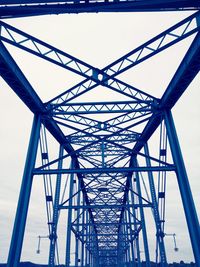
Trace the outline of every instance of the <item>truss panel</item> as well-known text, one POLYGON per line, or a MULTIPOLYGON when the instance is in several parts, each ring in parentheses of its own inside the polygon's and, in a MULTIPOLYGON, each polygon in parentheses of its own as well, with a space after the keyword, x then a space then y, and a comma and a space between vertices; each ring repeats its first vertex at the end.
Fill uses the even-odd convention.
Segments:
MULTIPOLYGON (((163 267, 167 266, 167 252, 165 246, 165 209, 167 198, 167 181, 170 174, 177 178, 196 265, 200 267, 199 224, 172 116, 171 110, 196 76, 200 67, 199 10, 188 17, 101 69, 83 61, 35 37, 0 20, 0 72, 3 79, 33 113, 34 118, 12 237, 7 267, 17 267, 20 259, 33 179, 43 178, 47 216, 48 236, 50 243, 48 266, 53 267, 59 264, 59 240, 58 231, 60 214, 66 212, 66 228, 64 233, 66 237, 65 266, 69 267, 73 257, 75 266, 106 267, 141 266, 141 250, 144 254, 146 267, 150 267, 152 259, 149 242, 149 213, 154 224, 155 262, 163 267), (160 99, 118 78, 123 73, 193 35, 193 41, 168 86, 160 99), (29 82, 7 48, 7 44, 31 54, 74 74, 84 79, 44 104, 38 93, 29 82), (79 97, 99 87, 109 90, 119 98, 115 101, 79 101, 79 97), (50 144, 52 136, 56 141, 60 151, 52 153, 50 144), (156 141, 152 148, 151 139, 156 135, 156 141), (127 96, 127 101, 121 100, 120 96, 127 96)), ((0 3, 0 17, 9 18, 50 14, 92 12, 119 12, 177 10, 196 10, 199 6, 199 1, 76 1, 36 1, 32 0, 6 1, 0 3)))

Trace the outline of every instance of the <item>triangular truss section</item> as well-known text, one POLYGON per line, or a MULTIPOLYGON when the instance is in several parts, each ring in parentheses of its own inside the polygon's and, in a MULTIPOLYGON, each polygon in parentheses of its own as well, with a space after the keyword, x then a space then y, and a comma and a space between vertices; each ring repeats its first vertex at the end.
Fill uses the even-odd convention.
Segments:
MULTIPOLYGON (((164 242, 165 232, 165 204, 167 192, 166 185, 168 175, 176 175, 178 180, 181 192, 195 257, 199 253, 198 242, 198 234, 192 229, 196 229, 197 220, 189 220, 195 213, 190 192, 186 190, 187 178, 171 114, 171 109, 199 71, 200 63, 200 41, 199 30, 200 12, 196 12, 188 17, 101 69, 83 61, 18 29, 4 22, 0 22, 1 29, 0 40, 0 70, 3 78, 35 115, 25 171, 21 198, 19 203, 8 263, 8 267, 16 267, 20 256, 23 237, 18 230, 20 226, 23 232, 26 222, 20 223, 20 213, 27 214, 32 177, 39 176, 44 176, 45 199, 47 209, 50 246, 48 265, 52 267, 59 262, 56 252, 58 247, 57 231, 60 211, 67 210, 67 224, 65 260, 66 267, 70 267, 71 255, 75 250, 75 266, 107 267, 106 266, 118 267, 137 264, 141 261, 141 248, 144 252, 146 267, 150 266, 151 257, 148 242, 148 219, 146 215, 146 210, 150 210, 155 224, 156 261, 163 267, 167 265, 167 255, 164 242), (193 41, 169 85, 160 99, 116 77, 129 70, 190 36, 194 36, 193 41), (38 92, 33 89, 5 47, 6 43, 14 46, 81 77, 83 80, 43 104, 38 92), (49 148, 49 134, 53 136, 60 146, 58 154, 50 155, 49 148), (101 87, 106 92, 112 92, 113 100, 101 101, 101 87), (150 145, 150 138, 156 134, 156 146, 150 145), (67 178, 67 187, 61 187, 62 181, 67 178), (87 99, 88 92, 94 95, 94 100, 87 99), (52 179, 56 180, 53 188, 51 183, 52 179)), ((121 1, 113 1, 113 9, 115 4, 120 5, 121 1)), ((81 1, 73 4, 81 5, 81 1)), ((66 1, 66 6, 71 5, 66 1)))

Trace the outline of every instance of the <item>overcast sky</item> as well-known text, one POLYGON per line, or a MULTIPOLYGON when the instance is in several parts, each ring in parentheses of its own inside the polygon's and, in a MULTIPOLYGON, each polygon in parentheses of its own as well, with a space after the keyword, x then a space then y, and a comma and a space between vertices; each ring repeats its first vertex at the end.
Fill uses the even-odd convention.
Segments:
MULTIPOLYGON (((65 15, 9 20, 5 21, 47 42, 48 42, 96 67, 101 68, 123 55, 181 19, 190 14, 185 12, 179 13, 174 13, 157 14, 151 13, 141 14, 91 14, 65 15)), ((15 212, 31 126, 33 115, 5 83, 1 79, 0 84, 0 97, 1 101, 0 110, 0 118, 1 128, 0 135, 1 155, 0 166, 1 170, 0 181, 0 212, 1 216, 0 225, 0 262, 6 262, 15 212)), ((199 77, 197 77, 179 101, 173 111, 182 150, 198 214, 200 210, 200 196, 199 192, 200 184, 199 178, 200 174, 199 164, 200 158, 200 126, 199 121, 200 115, 199 100, 199 77)), ((192 39, 189 39, 137 67, 132 71, 120 76, 121 79, 127 80, 135 86, 157 97, 161 96, 192 39)), ((46 101, 68 88, 76 81, 77 76, 69 75, 66 71, 53 66, 15 48, 8 47, 40 97, 46 101)), ((167 199, 167 211, 169 215, 169 222, 166 226, 166 233, 176 233, 179 252, 173 252, 173 241, 170 237, 165 239, 169 261, 192 261, 193 259, 180 200, 180 198, 174 199, 179 193, 175 179, 169 182, 169 199, 167 199)), ((41 201, 43 197, 41 188, 42 184, 37 181, 34 185, 33 196, 37 196, 32 199, 25 240, 25 245, 23 250, 22 259, 40 263, 46 263, 48 256, 48 240, 43 240, 41 255, 36 255, 37 241, 37 235, 47 235, 45 210, 41 208, 41 201)), ((65 228, 64 223, 61 228, 65 228)))

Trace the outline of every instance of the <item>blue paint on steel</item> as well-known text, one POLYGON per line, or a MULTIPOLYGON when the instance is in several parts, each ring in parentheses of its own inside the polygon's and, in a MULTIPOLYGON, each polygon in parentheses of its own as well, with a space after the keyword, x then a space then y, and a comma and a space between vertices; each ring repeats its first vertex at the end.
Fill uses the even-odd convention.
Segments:
MULTIPOLYGON (((149 249, 147 236, 146 227, 145 217, 143 207, 143 199, 141 198, 142 194, 140 182, 140 178, 138 173, 135 173, 136 182, 136 186, 139 197, 138 198, 140 214, 141 222, 142 231, 144 247, 145 255, 146 267, 150 267, 150 262, 149 249)), ((135 166, 138 166, 138 163, 136 159, 134 159, 134 162, 133 162, 135 166)))
POLYGON ((10 247, 7 265, 9 267, 17 267, 19 263, 21 254, 23 240, 28 210, 31 191, 32 188, 33 174, 32 172, 35 165, 35 163, 37 152, 41 122, 41 116, 35 115, 32 128, 29 145, 27 155, 24 171, 21 188, 20 193, 15 220, 10 247))
MULTIPOLYGON (((51 236, 50 241, 49 255, 49 259, 48 266, 50 267, 54 267, 55 265, 55 254, 57 238, 57 229, 59 213, 59 209, 61 186, 61 178, 62 174, 58 174, 56 180, 56 184, 54 200, 53 209, 53 220, 52 220, 50 236, 51 236)), ((59 157, 59 158, 62 158, 64 151, 64 150, 63 146, 60 146, 59 157)), ((58 161, 58 169, 61 169, 62 167, 63 162, 62 159, 58 161)))
MULTIPOLYGON (((66 267, 69 267, 70 265, 70 255, 71 239, 72 215, 72 210, 70 209, 68 209, 68 214, 67 231, 66 249, 66 256, 65 261, 66 267)), ((73 201, 72 194, 73 196, 74 184, 74 174, 73 172, 70 176, 69 193, 69 200, 68 205, 71 206, 72 206, 73 201)), ((72 160, 71 167, 73 168, 75 164, 74 165, 74 160, 72 160)))
POLYGON ((136 12, 159 11, 175 11, 190 10, 199 9, 200 4, 199 0, 146 0, 134 1, 136 0, 128 1, 121 1, 123 0, 109 2, 105 0, 103 1, 98 0, 94 2, 91 0, 75 1, 73 2, 69 0, 63 1, 59 0, 55 1, 51 0, 46 1, 42 0, 38 1, 30 0, 21 0, 16 1, 8 0, 2 0, 0 6, 0 17, 5 18, 11 18, 33 16, 52 14, 79 13, 110 12, 136 12))
MULTIPOLYGON (((155 184, 154 183, 153 173, 150 170, 148 173, 148 176, 150 191, 153 207, 154 219, 156 226, 157 234, 156 236, 158 245, 157 243, 157 245, 159 248, 159 252, 162 266, 166 266, 167 261, 166 256, 164 241, 164 234, 161 227, 161 221, 159 211, 158 204, 156 196, 155 184)), ((149 156, 148 158, 149 153, 149 149, 147 143, 144 147, 145 152, 147 156, 146 160, 147 166, 151 166, 151 162, 149 156)), ((158 255, 156 250, 156 252, 156 259, 158 255)))
POLYGON ((179 183, 179 188, 184 209, 189 232, 192 246, 195 260, 197 266, 200 266, 200 248, 199 244, 200 236, 200 227, 196 211, 188 178, 181 151, 180 145, 179 144, 177 135, 171 111, 167 110, 165 113, 165 121, 169 139, 170 146, 172 151, 172 155, 175 163, 177 167, 177 172, 176 170, 178 185, 179 183))
MULTIPOLYGON (((197 266, 199 264, 199 226, 173 122, 170 111, 199 71, 200 63, 199 11, 188 17, 102 69, 97 68, 28 34, 9 25, 4 22, 0 22, 1 28, 0 41, 0 72, 3 78, 12 89, 35 115, 38 121, 34 123, 33 131, 36 135, 36 140, 31 137, 21 192, 25 192, 24 196, 20 196, 8 262, 8 266, 16 267, 19 262, 30 193, 31 189, 32 175, 57 175, 57 185, 55 190, 53 222, 50 228, 50 243, 49 266, 55 266, 55 250, 57 233, 58 213, 67 210, 68 216, 66 239, 66 266, 70 265, 72 247, 70 235, 74 234, 76 242, 75 251, 75 262, 77 266, 105 267, 109 266, 120 267, 129 264, 141 267, 141 249, 145 250, 146 266, 150 266, 150 259, 146 229, 146 219, 143 212, 144 208, 153 209, 155 222, 156 238, 159 248, 161 265, 166 266, 166 256, 163 231, 164 227, 163 213, 157 204, 153 173, 162 172, 164 176, 170 171, 176 171, 197 266), (190 36, 197 33, 189 49, 169 85, 160 100, 116 78, 120 74, 190 36), (83 77, 83 81, 45 103, 43 103, 13 59, 4 45, 4 41, 56 65, 83 77), (35 168, 40 119, 45 129, 49 131, 62 147, 58 158, 48 161, 47 151, 42 151, 43 158, 41 166, 35 168), (163 155, 157 158, 150 155, 147 145, 148 141, 163 121, 164 115, 173 158, 173 163, 166 162, 166 150, 161 141, 158 146, 163 155), (128 97, 128 101, 82 103, 78 101, 78 97, 100 85, 119 93, 124 96, 128 97), (59 204, 60 192, 60 186, 62 174, 69 174, 71 178, 69 197, 59 204), (151 200, 145 196, 141 189, 142 172, 148 175, 151 200), (104 114, 109 113, 112 118, 101 120, 91 118, 89 114, 104 114), (62 168, 62 162, 71 156, 73 165, 71 169, 62 168), (137 157, 145 162, 144 166, 138 166, 137 157), (21 36, 20 42, 15 39, 15 33, 21 36), (24 179, 28 179, 28 188, 24 184, 24 179), (72 215, 76 211, 76 219, 72 221, 72 215), (19 220, 20 213, 23 218, 21 224, 19 220), (26 168, 29 162, 32 169, 26 168), (78 189, 74 185, 78 181, 78 189), (67 130, 73 131, 70 135, 67 130), (54 168, 57 162, 59 167, 54 168), (47 52, 43 53, 41 47, 47 52), (27 45, 31 42, 34 46, 27 45)), ((3 18, 44 14, 83 12, 133 11, 172 10, 198 8, 200 1, 119 1, 95 3, 87 2, 62 3, 51 1, 40 1, 40 6, 33 0, 15 1, 16 6, 11 6, 11 1, 3 0, 0 5, 0 14, 3 18)), ((48 196, 47 201, 53 202, 53 194, 48 196)), ((156 193, 164 199, 165 195, 163 191, 156 193)))

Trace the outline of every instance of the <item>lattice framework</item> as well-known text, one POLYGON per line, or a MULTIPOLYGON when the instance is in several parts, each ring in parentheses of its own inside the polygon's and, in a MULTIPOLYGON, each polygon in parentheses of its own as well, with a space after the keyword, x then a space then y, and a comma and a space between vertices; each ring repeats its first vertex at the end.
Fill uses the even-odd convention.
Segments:
MULTIPOLYGON (((0 42, 0 70, 3 78, 35 115, 20 196, 8 261, 8 267, 16 267, 19 262, 33 177, 37 175, 42 175, 44 179, 50 244, 49 261, 49 266, 54 266, 58 261, 57 230, 59 214, 63 210, 67 210, 68 217, 66 239, 66 266, 70 266, 70 254, 72 247, 72 232, 75 237, 75 266, 120 266, 140 264, 140 251, 142 246, 145 252, 146 266, 150 266, 150 257, 148 244, 147 225, 144 210, 148 208, 152 211, 155 224, 157 250, 156 261, 165 267, 167 263, 164 241, 165 205, 165 194, 167 174, 172 171, 176 173, 181 194, 196 263, 200 265, 199 260, 200 253, 198 243, 200 238, 198 221, 171 113, 171 109, 176 103, 198 72, 200 59, 199 54, 199 11, 185 19, 141 45, 102 69, 97 68, 2 21, 0 23, 1 29, 0 42), (192 35, 196 35, 183 60, 166 90, 160 99, 141 90, 117 78, 117 76, 177 43, 192 35), (12 58, 5 45, 7 43, 30 53, 69 71, 81 76, 83 80, 47 102, 43 103, 12 58), (99 86, 101 86, 127 97, 127 101, 119 101, 78 102, 79 97, 99 86), (46 129, 57 140, 60 145, 58 156, 50 160, 48 149, 48 135, 46 129), (151 137, 159 127, 160 131, 159 150, 157 156, 150 155, 148 144, 151 137), (63 177, 66 181, 67 194, 61 202, 61 185, 63 177), (96 119, 94 115, 110 114, 110 119, 96 119), (36 160, 38 152, 40 146, 41 161, 39 165, 36 160), (51 181, 56 178, 56 184, 53 192, 51 186, 51 181), (158 180, 158 193, 155 188, 155 180, 156 176, 158 180)), ((81 12, 85 10, 89 12, 94 12, 94 7, 100 11, 136 11, 140 9, 149 10, 176 10, 180 8, 191 9, 199 7, 197 1, 179 1, 165 1, 164 6, 158 1, 151 2, 151 6, 144 1, 120 1, 111 3, 87 2, 55 4, 39 5, 34 1, 16 1, 16 5, 12 6, 8 1, 4 1, 0 6, 2 18, 54 13, 59 9, 66 13, 81 12)))

